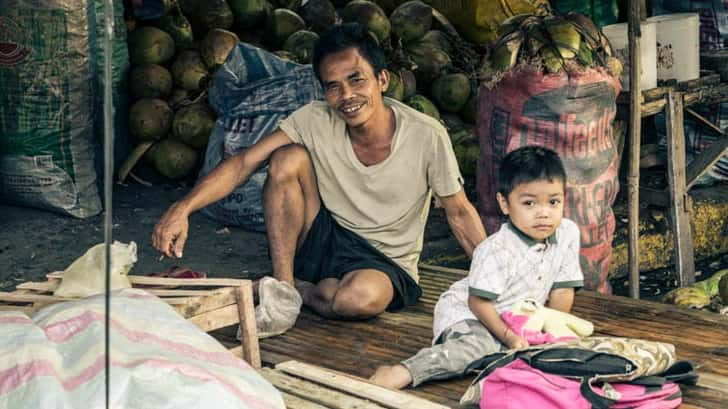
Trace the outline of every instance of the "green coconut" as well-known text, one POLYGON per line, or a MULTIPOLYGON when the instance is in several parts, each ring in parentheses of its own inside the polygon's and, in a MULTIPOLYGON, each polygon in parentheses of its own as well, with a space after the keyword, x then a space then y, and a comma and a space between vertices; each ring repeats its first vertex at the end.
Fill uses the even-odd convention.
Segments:
POLYGON ((442 110, 450 112, 458 112, 467 102, 471 92, 471 87, 469 79, 465 74, 458 73, 446 74, 437 78, 432 85, 431 91, 431 95, 434 101, 438 106, 442 110))
POLYGON ((421 42, 429 43, 439 48, 449 55, 452 51, 452 45, 450 40, 445 33, 439 30, 430 30, 421 37, 421 42))
POLYGON ((183 13, 188 16, 193 16, 196 14, 198 6, 203 0, 176 0, 183 13))
POLYGON ((172 77, 170 72, 165 68, 159 65, 153 64, 142 64, 131 69, 129 80, 131 97, 134 99, 145 98, 162 98, 166 97, 170 94, 172 87, 172 77))
POLYGON ((283 49, 295 55, 297 61, 303 64, 307 64, 311 62, 314 46, 319 37, 317 34, 311 31, 301 30, 294 33, 287 39, 283 45, 283 49))
POLYGON ((264 22, 271 9, 271 6, 269 2, 265 0, 228 0, 231 9, 235 17, 235 20, 238 26, 243 29, 248 29, 256 27, 264 22))
POLYGON ((417 94, 406 100, 406 104, 415 109, 438 120, 440 119, 440 115, 438 110, 434 103, 424 96, 417 94))
POLYGON ((231 27, 234 21, 234 16, 226 0, 205 0, 199 2, 196 8, 196 11, 193 17, 194 22, 201 26, 203 31, 219 28, 227 30, 231 27))
POLYGON ((465 128, 465 124, 461 118, 457 114, 448 112, 443 112, 441 115, 441 119, 444 123, 452 139, 453 133, 461 130, 465 128))
POLYGON ((417 93, 417 84, 416 79, 413 72, 409 70, 405 69, 399 69, 398 74, 403 86, 403 100, 408 99, 417 93))
POLYGON ((151 155, 155 167, 159 173, 171 179, 179 179, 189 174, 197 165, 198 155, 197 151, 178 141, 168 139, 164 139, 156 145, 151 155))
POLYGON ((169 98, 168 99, 168 103, 173 109, 177 109, 179 106, 190 102, 191 95, 190 91, 184 89, 176 88, 173 89, 169 98))
POLYGON ((387 90, 385 91, 384 95, 391 98, 401 101, 404 99, 404 86, 398 74, 390 71, 390 78, 387 90))
POLYGON ((129 34, 128 43, 130 62, 135 65, 142 64, 161 64, 171 59, 175 53, 175 43, 171 36, 163 30, 149 26, 143 26, 137 28, 129 34))
POLYGON ((410 43, 423 37, 428 31, 432 24, 432 8, 428 5, 418 0, 405 2, 395 9, 390 16, 390 20, 393 34, 402 40, 403 43, 410 43))
POLYGON ((684 307, 700 309, 710 304, 711 298, 709 294, 702 288, 690 286, 688 287, 684 287, 678 288, 667 293, 663 298, 663 302, 673 304, 684 307))
POLYGON ((389 20, 383 10, 376 4, 370 1, 364 0, 352 0, 340 12, 343 22, 356 22, 366 26, 368 30, 374 34, 380 44, 386 44, 390 36, 391 25, 389 20))
POLYGON ((414 72, 417 79, 417 83, 422 86, 429 84, 435 79, 441 76, 445 69, 452 65, 449 55, 440 48, 428 42, 423 42, 420 40, 407 47, 407 53, 411 60, 415 63, 417 67, 414 72))
POLYGON ((229 31, 217 28, 219 29, 210 29, 200 44, 200 50, 201 56, 205 64, 208 68, 213 69, 224 63, 232 49, 240 42, 237 35, 229 31))
POLYGON ((209 74, 205 65, 199 52, 194 50, 186 50, 179 53, 171 67, 171 71, 175 85, 189 91, 197 91, 205 87, 209 79, 209 74))
POLYGON ((719 295, 723 304, 727 306, 728 306, 728 275, 723 275, 719 281, 718 289, 719 295))
POLYGON ((468 123, 475 124, 477 119, 477 111, 478 91, 472 92, 470 97, 461 109, 459 113, 462 119, 468 123))
POLYGON ((174 114, 168 104, 163 100, 156 98, 144 98, 136 102, 130 107, 129 116, 129 128, 131 133, 140 141, 153 141, 161 139, 169 130, 171 126, 174 114))
POLYGON ((306 26, 305 21, 296 13, 288 9, 279 8, 273 11, 267 23, 267 29, 269 42, 275 47, 282 45, 292 34, 300 30, 304 30, 306 26))
POLYGON ((194 103, 180 108, 175 114, 172 125, 172 133, 175 138, 196 149, 202 149, 206 147, 215 122, 215 117, 213 112, 209 109, 205 103, 194 103))
POLYGON ((181 11, 179 6, 175 6, 171 11, 159 20, 158 25, 161 29, 169 34, 178 48, 191 48, 194 44, 194 37, 191 24, 181 11))
POLYGON ((299 13, 300 15, 314 32, 320 33, 334 25, 336 21, 336 10, 330 0, 309 0, 299 8, 299 13))
POLYGON ((472 177, 476 175, 477 164, 477 160, 480 153, 479 147, 477 145, 463 144, 456 144, 453 148, 461 173, 466 177, 472 177))

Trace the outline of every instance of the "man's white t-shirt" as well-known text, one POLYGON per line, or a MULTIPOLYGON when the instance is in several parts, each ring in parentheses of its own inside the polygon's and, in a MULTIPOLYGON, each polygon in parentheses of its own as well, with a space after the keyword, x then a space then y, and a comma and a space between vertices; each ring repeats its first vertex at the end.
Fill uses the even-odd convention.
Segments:
POLYGON ((393 109, 396 125, 389 156, 383 161, 371 166, 363 165, 355 154, 349 138, 345 122, 323 101, 314 101, 300 108, 279 124, 280 129, 294 142, 304 145, 310 152, 322 202, 339 224, 363 237, 376 248, 404 268, 414 280, 418 281, 417 265, 422 247, 425 223, 428 217, 432 192, 439 196, 449 196, 461 190, 463 182, 447 131, 438 121, 393 99, 385 98, 384 103, 393 109))

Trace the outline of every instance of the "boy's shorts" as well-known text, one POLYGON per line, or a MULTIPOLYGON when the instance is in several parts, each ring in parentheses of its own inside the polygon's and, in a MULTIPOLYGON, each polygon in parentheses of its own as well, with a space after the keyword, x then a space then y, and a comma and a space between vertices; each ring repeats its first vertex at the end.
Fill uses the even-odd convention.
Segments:
POLYGON ((385 273, 391 280, 394 290, 394 296, 386 310, 392 311, 415 304, 423 292, 419 286, 404 269, 374 247, 359 235, 339 225, 333 218, 328 210, 322 205, 301 247, 297 252, 294 261, 294 276, 299 279, 310 282, 315 283, 327 278, 334 278, 341 279, 345 274, 355 270, 366 269, 374 269, 385 273))

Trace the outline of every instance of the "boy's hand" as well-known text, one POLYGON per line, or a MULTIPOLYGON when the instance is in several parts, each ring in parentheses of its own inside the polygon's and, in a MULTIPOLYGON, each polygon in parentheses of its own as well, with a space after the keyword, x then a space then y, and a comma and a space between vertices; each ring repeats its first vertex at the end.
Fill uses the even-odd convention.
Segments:
POLYGON ((505 343, 509 349, 520 349, 529 347, 530 345, 526 339, 522 337, 510 330, 508 327, 505 332, 504 339, 505 343))

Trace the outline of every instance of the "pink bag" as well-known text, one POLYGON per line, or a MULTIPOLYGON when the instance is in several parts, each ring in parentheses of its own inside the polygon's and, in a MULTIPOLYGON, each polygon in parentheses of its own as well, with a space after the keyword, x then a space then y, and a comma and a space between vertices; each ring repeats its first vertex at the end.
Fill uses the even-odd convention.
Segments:
POLYGON ((560 409, 564 408, 577 409, 603 408, 618 409, 632 408, 637 409, 670 409, 679 407, 682 402, 681 391, 675 382, 667 382, 658 387, 650 388, 637 384, 623 383, 605 384, 601 387, 589 387, 587 383, 543 372, 530 366, 523 360, 517 359, 511 363, 495 370, 482 381, 480 409, 560 409))

